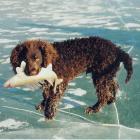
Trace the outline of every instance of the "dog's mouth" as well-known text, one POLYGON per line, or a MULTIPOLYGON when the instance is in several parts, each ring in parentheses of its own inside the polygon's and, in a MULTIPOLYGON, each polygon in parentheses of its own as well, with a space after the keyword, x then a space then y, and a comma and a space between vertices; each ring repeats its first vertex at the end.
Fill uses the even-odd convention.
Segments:
POLYGON ((29 76, 33 76, 38 74, 40 72, 41 68, 37 70, 34 69, 29 71, 30 70, 25 70, 25 74, 29 76))
POLYGON ((31 72, 30 71, 30 76, 36 75, 40 72, 35 70, 31 72))

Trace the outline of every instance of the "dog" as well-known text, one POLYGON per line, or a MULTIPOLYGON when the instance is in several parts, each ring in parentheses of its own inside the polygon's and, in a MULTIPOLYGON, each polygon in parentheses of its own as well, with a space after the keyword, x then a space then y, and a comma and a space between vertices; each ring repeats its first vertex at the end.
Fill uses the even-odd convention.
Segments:
POLYGON ((98 112, 101 108, 107 104, 113 103, 116 99, 116 94, 119 87, 119 83, 115 79, 118 69, 119 71, 120 63, 122 62, 127 72, 127 76, 125 82, 127 83, 130 79, 133 72, 132 62, 132 58, 125 52, 121 48, 116 46, 115 44, 110 41, 96 36, 85 38, 77 38, 64 41, 49 43, 48 41, 36 40, 28 40, 24 42, 18 44, 12 51, 10 59, 11 64, 15 73, 16 71, 16 67, 19 67, 21 62, 25 60, 26 64, 25 73, 28 75, 37 75, 42 67, 47 67, 52 62, 53 69, 56 73, 59 79, 60 78, 64 80, 58 87, 57 85, 56 93, 53 92, 52 87, 46 80, 42 86, 43 94, 43 100, 36 108, 44 111, 44 114, 47 119, 53 119, 56 114, 58 105, 60 100, 64 94, 69 82, 82 73, 86 72, 86 74, 91 73, 91 77, 93 82, 94 87, 96 88, 96 92, 98 100, 93 106, 88 107, 85 111, 88 114, 94 113, 98 112))

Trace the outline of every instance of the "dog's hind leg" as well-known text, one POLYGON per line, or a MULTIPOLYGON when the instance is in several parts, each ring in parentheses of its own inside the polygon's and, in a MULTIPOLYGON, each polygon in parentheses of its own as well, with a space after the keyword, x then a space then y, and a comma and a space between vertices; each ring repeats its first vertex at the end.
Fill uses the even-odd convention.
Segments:
POLYGON ((98 100, 95 105, 92 106, 87 108, 85 111, 86 113, 90 114, 94 112, 95 113, 99 111, 104 105, 109 104, 115 101, 115 98, 118 87, 116 83, 113 79, 113 78, 110 77, 110 75, 105 75, 97 78, 96 76, 96 78, 94 77, 95 75, 92 76, 93 82, 93 83, 96 89, 96 93, 98 98, 98 100))
POLYGON ((100 111, 101 108, 105 105, 106 105, 109 97, 109 89, 107 85, 107 81, 108 82, 105 77, 101 76, 103 77, 99 79, 94 79, 93 77, 93 82, 96 88, 96 92, 98 99, 98 101, 92 106, 87 108, 85 111, 87 114, 95 113, 99 111, 100 111))
POLYGON ((116 95, 119 88, 119 83, 118 85, 117 80, 111 79, 113 80, 108 81, 109 90, 111 94, 111 96, 109 100, 107 102, 108 105, 116 101, 116 95))

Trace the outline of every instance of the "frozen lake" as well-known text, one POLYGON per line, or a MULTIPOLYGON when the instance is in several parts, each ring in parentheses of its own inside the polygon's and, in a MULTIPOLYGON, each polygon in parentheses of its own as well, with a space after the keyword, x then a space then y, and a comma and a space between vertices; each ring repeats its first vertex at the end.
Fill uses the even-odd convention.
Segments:
POLYGON ((0 138, 52 138, 56 139, 79 138, 102 138, 113 139, 122 138, 129 139, 140 138, 140 1, 138 0, 90 0, 91 1, 83 0, 27 0, 1 0, 0 3, 0 77, 0 138), (133 57, 134 73, 130 81, 126 86, 124 82, 126 75, 124 68, 122 66, 117 77, 120 84, 120 92, 119 90, 116 103, 102 109, 102 111, 96 114, 90 115, 84 114, 84 110, 88 105, 92 105, 97 100, 90 76, 91 75, 86 76, 85 73, 77 78, 69 84, 69 87, 61 103, 55 120, 51 121, 45 121, 42 113, 36 111, 34 107, 35 104, 39 103, 42 98, 40 90, 33 92, 26 88, 4 89, 3 84, 7 79, 13 75, 9 61, 9 57, 12 49, 19 42, 28 39, 48 39, 50 42, 68 39, 78 37, 84 37, 88 36, 100 36, 110 40, 120 46, 133 57))

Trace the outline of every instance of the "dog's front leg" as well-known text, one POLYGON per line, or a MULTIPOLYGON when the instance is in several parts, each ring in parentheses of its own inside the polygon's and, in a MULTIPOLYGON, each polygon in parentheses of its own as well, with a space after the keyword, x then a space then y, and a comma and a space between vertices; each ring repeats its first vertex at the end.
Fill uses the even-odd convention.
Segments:
POLYGON ((42 99, 41 103, 40 103, 34 107, 37 109, 35 110, 44 111, 45 105, 45 103, 49 97, 49 95, 51 88, 51 86, 46 80, 45 83, 42 84, 42 88, 43 92, 42 91, 43 101, 42 99))
POLYGON ((49 96, 45 102, 45 107, 44 114, 47 120, 48 119, 53 119, 55 117, 58 105, 61 98, 64 94, 64 92, 66 88, 67 84, 63 82, 62 84, 61 82, 61 84, 57 86, 56 91, 56 92, 55 94, 52 88, 50 91, 49 96))

